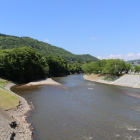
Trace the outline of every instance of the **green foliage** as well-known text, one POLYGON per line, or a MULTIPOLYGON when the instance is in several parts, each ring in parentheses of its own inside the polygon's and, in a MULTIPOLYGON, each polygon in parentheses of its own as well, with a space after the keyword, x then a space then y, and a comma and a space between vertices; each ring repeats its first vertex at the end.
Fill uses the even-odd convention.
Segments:
POLYGON ((103 77, 103 80, 110 81, 108 82, 112 81, 111 82, 116 80, 120 77, 118 76, 107 76, 103 77))
POLYGON ((107 61, 104 68, 102 72, 104 74, 108 74, 117 75, 122 74, 122 73, 125 69, 125 62, 123 60, 117 59, 111 59, 107 60, 107 61))
POLYGON ((46 76, 47 73, 48 75, 49 68, 48 64, 46 62, 39 53, 36 52, 35 49, 28 47, 30 48, 24 47, 20 48, 16 48, 11 51, 7 52, 6 54, 1 56, 0 61, 0 76, 3 76, 12 80, 24 82, 40 78, 46 76))
POLYGON ((63 74, 68 74, 67 64, 65 59, 61 57, 47 56, 44 58, 46 62, 49 66, 49 74, 54 76, 65 75, 63 74))
POLYGON ((8 83, 12 83, 11 82, 4 79, 1 79, 0 77, 0 88, 6 90, 8 90, 4 88, 4 85, 8 83))
POLYGON ((140 66, 136 65, 134 65, 133 68, 135 73, 140 72, 140 66))
POLYGON ((0 85, 4 85, 11 82, 4 80, 3 80, 0 79, 0 85))
POLYGON ((108 61, 104 59, 97 62, 98 69, 98 72, 96 73, 103 73, 103 69, 104 69, 107 62, 108 61))
POLYGON ((125 67, 124 67, 126 75, 131 69, 132 71, 132 65, 128 63, 125 63, 125 67))
POLYGON ((100 70, 98 65, 97 62, 92 62, 85 64, 83 67, 83 71, 86 73, 91 74, 92 73, 97 74, 99 71, 100 70))
POLYGON ((100 60, 95 57, 88 54, 84 54, 82 55, 75 55, 73 59, 73 61, 77 61, 79 63, 85 62, 89 62, 93 61, 96 62, 100 60))
POLYGON ((52 56, 48 56, 42 57, 42 55, 36 52, 36 50, 30 47, 23 47, 19 48, 16 48, 4 51, 3 55, 0 56, 0 76, 2 76, 11 80, 17 81, 20 82, 26 82, 37 79, 46 77, 47 76, 59 76, 69 74, 70 72, 73 73, 78 73, 82 71, 81 66, 83 64, 76 62, 72 63, 67 63, 66 59, 61 57, 52 56))
POLYGON ((87 73, 92 74, 90 73, 99 74, 106 74, 117 75, 121 75, 123 73, 128 73, 128 71, 130 71, 132 67, 131 65, 126 63, 122 60, 118 59, 111 59, 107 60, 101 60, 97 62, 91 62, 84 65, 83 70, 87 73))
POLYGON ((69 62, 78 60, 82 62, 85 62, 89 60, 90 61, 98 61, 98 59, 97 58, 87 54, 88 55, 75 55, 63 49, 49 44, 44 42, 39 41, 35 39, 33 39, 29 37, 20 37, 12 36, 1 34, 0 35, 0 49, 8 49, 24 47, 26 46, 27 47, 31 47, 37 50, 37 52, 38 52, 44 56, 53 56, 67 58, 65 59, 69 61, 69 62))
POLYGON ((82 72, 82 64, 77 62, 72 62, 67 64, 68 70, 71 74, 82 72))

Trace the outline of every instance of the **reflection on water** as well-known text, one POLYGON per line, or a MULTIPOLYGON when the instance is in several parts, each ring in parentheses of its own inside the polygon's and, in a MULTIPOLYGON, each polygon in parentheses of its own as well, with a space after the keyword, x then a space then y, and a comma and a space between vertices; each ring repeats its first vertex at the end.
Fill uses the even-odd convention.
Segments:
POLYGON ((35 107, 28 121, 32 123, 34 128, 34 139, 37 140, 140 140, 140 99, 127 96, 132 94, 139 95, 140 93, 140 89, 135 89, 129 88, 96 83, 87 81, 83 79, 83 75, 71 75, 65 77, 59 78, 55 78, 55 80, 63 84, 65 87, 49 86, 32 87, 28 89, 21 89, 14 87, 11 89, 15 92, 24 97, 29 101, 32 102, 35 107))

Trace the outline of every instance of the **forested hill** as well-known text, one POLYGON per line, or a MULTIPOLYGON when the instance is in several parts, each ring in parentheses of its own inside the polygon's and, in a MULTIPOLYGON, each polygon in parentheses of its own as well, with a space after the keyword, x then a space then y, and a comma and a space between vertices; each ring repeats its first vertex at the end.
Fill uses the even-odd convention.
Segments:
POLYGON ((40 53, 44 56, 49 56, 47 55, 56 56, 63 57, 70 61, 77 61, 75 60, 82 61, 98 61, 98 59, 97 58, 92 56, 88 54, 82 55, 77 55, 73 54, 70 52, 69 52, 62 48, 54 46, 44 42, 40 41, 37 40, 29 37, 21 37, 13 36, 2 34, 0 34, 0 49, 9 49, 23 47, 30 47, 34 48, 40 53))

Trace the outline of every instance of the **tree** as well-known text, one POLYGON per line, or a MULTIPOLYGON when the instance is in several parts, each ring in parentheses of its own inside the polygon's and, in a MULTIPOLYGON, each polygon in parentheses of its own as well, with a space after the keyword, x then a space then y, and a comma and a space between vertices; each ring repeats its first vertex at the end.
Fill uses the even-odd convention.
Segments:
POLYGON ((128 63, 125 63, 125 69, 124 69, 126 74, 132 69, 132 65, 128 63))
POLYGON ((66 60, 65 58, 60 57, 48 56, 47 56, 43 58, 45 59, 45 60, 49 66, 49 74, 55 76, 63 75, 68 73, 67 65, 66 60))
POLYGON ((85 64, 83 67, 84 72, 89 74, 94 73, 94 74, 98 74, 100 69, 97 62, 92 62, 85 64))
POLYGON ((21 48, 16 48, 11 51, 7 52, 5 55, 1 56, 0 63, 0 75, 3 76, 4 76, 12 80, 23 82, 25 82, 36 79, 44 77, 48 74, 49 68, 48 64, 46 62, 39 53, 36 52, 35 49, 28 47, 23 47, 21 48))
POLYGON ((103 70, 107 62, 108 61, 104 59, 97 62, 97 64, 99 69, 98 73, 102 73, 103 70))
POLYGON ((125 62, 123 60, 117 59, 111 59, 107 60, 103 70, 102 73, 105 74, 117 75, 122 74, 122 73, 125 69, 125 62))
POLYGON ((132 66, 134 67, 134 71, 135 73, 140 72, 140 66, 136 65, 132 66))
POLYGON ((67 64, 68 68, 68 71, 73 74, 75 73, 79 73, 83 71, 82 68, 82 63, 74 62, 69 63, 67 64))

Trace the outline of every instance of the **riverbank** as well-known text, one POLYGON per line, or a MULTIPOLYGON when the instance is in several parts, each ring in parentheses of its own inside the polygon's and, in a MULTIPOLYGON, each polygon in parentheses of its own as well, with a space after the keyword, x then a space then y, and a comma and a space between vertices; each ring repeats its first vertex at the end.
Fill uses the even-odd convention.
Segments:
POLYGON ((110 81, 104 80, 105 78, 106 77, 98 74, 92 74, 90 75, 84 75, 84 79, 91 81, 102 83, 113 85, 123 86, 128 87, 136 88, 140 88, 140 75, 136 75, 132 74, 134 75, 128 74, 124 75, 115 80, 111 81, 110 79, 110 81))
POLYGON ((61 84, 55 81, 51 78, 47 78, 45 79, 39 80, 27 83, 22 85, 22 87, 24 87, 27 86, 25 87, 30 86, 34 86, 47 85, 61 85, 61 84))
MULTIPOLYGON (((11 92, 10 93, 17 96, 19 100, 19 105, 16 107, 12 109, 6 110, 0 109, 0 140, 32 140, 32 132, 30 128, 32 126, 26 120, 26 114, 31 110, 32 106, 33 105, 29 105, 26 100, 22 97, 14 93, 10 90, 11 87, 15 85, 16 84, 10 83, 7 84, 3 87, 11 92)), ((45 79, 32 82, 25 84, 22 85, 22 87, 36 86, 43 85, 61 85, 61 84, 56 82, 50 78, 45 79)))
MULTIPOLYGON (((5 116, 9 116, 9 119, 10 117, 12 121, 7 124, 7 125, 9 124, 13 124, 6 127, 3 127, 3 131, 0 131, 0 135, 2 140, 32 140, 32 131, 30 129, 30 124, 28 124, 26 120, 26 116, 25 114, 32 109, 31 108, 31 107, 23 97, 19 96, 11 91, 10 88, 16 84, 10 83, 8 85, 7 83, 4 87, 12 93, 10 94, 13 94, 17 96, 19 100, 19 105, 16 107, 12 109, 8 110, 5 111, 5 116), (9 134, 8 132, 13 132, 9 134)), ((3 120, 3 122, 7 122, 7 119, 3 120)), ((1 117, 1 112, 0 115, 1 117)))
POLYGON ((33 114, 30 118, 30 121, 33 125, 35 129, 34 131, 33 138, 37 140, 84 140, 88 139, 101 140, 126 140, 130 138, 135 139, 139 139, 139 133, 140 125, 139 127, 140 119, 140 100, 138 99, 132 98, 126 95, 128 93, 135 94, 140 94, 140 90, 138 89, 129 88, 111 85, 95 83, 84 80, 82 74, 76 75, 70 75, 63 77, 55 78, 57 82, 63 83, 66 88, 65 89, 58 86, 41 86, 33 88, 26 88, 22 91, 16 88, 11 89, 17 93, 21 93, 29 102, 32 101, 35 107, 33 114))

